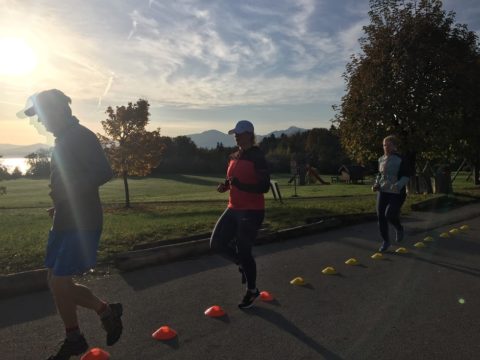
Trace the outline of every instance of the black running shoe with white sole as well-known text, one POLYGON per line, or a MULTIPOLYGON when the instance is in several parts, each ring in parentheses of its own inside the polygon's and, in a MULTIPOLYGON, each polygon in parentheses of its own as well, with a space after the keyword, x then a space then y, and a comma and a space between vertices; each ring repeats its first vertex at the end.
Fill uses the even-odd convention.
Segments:
POLYGON ((57 351, 55 355, 50 356, 47 360, 69 360, 70 357, 80 355, 84 353, 88 350, 88 345, 83 335, 80 335, 77 339, 71 340, 67 338, 60 343, 57 351))
POLYGON ((249 290, 247 290, 245 295, 241 303, 237 304, 240 309, 246 309, 251 307, 256 299, 259 297, 260 293, 258 289, 254 289, 256 290, 253 292, 249 290))

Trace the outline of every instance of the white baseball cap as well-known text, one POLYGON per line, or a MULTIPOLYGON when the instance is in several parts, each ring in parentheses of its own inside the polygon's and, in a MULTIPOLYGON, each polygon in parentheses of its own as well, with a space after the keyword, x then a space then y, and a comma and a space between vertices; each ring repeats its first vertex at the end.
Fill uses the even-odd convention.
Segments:
POLYGON ((250 121, 246 120, 241 120, 239 121, 238 121, 234 129, 229 130, 228 133, 229 135, 234 134, 241 134, 246 132, 253 133, 254 133, 254 127, 252 123, 250 121))

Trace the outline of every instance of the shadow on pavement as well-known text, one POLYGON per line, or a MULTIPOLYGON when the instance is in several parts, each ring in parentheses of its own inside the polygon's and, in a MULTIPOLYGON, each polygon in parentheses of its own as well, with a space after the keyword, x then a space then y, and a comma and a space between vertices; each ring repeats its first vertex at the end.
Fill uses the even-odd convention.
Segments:
POLYGON ((190 260, 186 260, 182 262, 174 262, 170 264, 160 265, 137 270, 130 272, 120 274, 123 279, 127 282, 130 287, 136 291, 144 290, 153 286, 185 277, 220 267, 232 265, 220 256, 212 255, 210 256, 197 257, 190 260))
MULTIPOLYGON (((120 273, 120 275, 127 283, 130 287, 136 291, 144 290, 153 286, 213 269, 232 265, 232 263, 226 260, 220 255, 213 254, 208 256, 203 256, 193 257, 180 262, 175 262, 168 264, 153 266, 144 269, 140 269, 129 272, 120 273)), ((289 241, 267 244, 261 246, 255 247, 255 257, 259 258, 279 252, 291 249, 318 244, 320 242, 334 242, 338 240, 329 236, 319 236, 313 235, 306 238, 293 239, 289 241)), ((344 240, 345 243, 363 250, 370 249, 370 247, 360 244, 359 241, 344 240)), ((367 242, 375 243, 375 240, 366 239, 367 242)), ((371 247, 373 253, 377 244, 371 247)), ((313 289, 311 284, 307 288, 313 289)))
POLYGON ((281 314, 273 310, 259 307, 256 307, 254 311, 248 314, 253 316, 257 316, 275 325, 279 328, 283 330, 287 333, 293 336, 316 352, 321 355, 327 359, 336 360, 342 360, 342 358, 331 351, 322 346, 287 319, 281 314))
POLYGON ((0 301, 0 328, 6 327, 32 321, 56 314, 56 308, 51 294, 47 291, 31 294, 5 299, 0 301))
POLYGON ((451 270, 459 272, 477 277, 480 277, 480 268, 475 268, 468 266, 465 265, 452 263, 444 261, 436 261, 427 259, 417 256, 413 259, 423 262, 442 267, 451 270))

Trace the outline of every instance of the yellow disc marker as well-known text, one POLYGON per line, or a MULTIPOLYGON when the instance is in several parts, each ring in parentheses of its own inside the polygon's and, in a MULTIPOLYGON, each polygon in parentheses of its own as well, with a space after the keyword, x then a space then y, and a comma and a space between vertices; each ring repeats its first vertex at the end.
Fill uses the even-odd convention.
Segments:
POLYGON ((348 259, 346 262, 345 260, 345 264, 350 265, 357 265, 359 264, 358 260, 354 258, 352 258, 348 259))
POLYGON ((419 248, 426 248, 426 247, 425 243, 421 242, 418 242, 414 244, 414 247, 419 248))
POLYGON ((297 277, 293 279, 289 282, 293 285, 305 285, 305 280, 301 277, 297 277))
POLYGON ((395 252, 400 254, 404 254, 408 253, 408 250, 404 247, 399 247, 399 248, 395 250, 395 252))
POLYGON ((384 258, 383 254, 379 253, 375 253, 370 257, 375 260, 379 260, 384 259, 384 258))
POLYGON ((469 226, 465 224, 466 225, 462 225, 460 228, 460 230, 465 231, 469 230, 469 226))
POLYGON ((446 232, 444 232, 440 234, 440 237, 443 238, 449 238, 449 234, 446 232))
POLYGON ((326 268, 322 270, 322 273, 326 275, 333 275, 337 273, 338 272, 334 269, 336 268, 330 267, 326 267, 326 268))
POLYGON ((426 242, 433 242, 434 240, 434 238, 432 236, 428 236, 424 238, 423 241, 426 242))
POLYGON ((456 235, 460 232, 459 229, 455 228, 452 229, 448 232, 452 235, 456 235))

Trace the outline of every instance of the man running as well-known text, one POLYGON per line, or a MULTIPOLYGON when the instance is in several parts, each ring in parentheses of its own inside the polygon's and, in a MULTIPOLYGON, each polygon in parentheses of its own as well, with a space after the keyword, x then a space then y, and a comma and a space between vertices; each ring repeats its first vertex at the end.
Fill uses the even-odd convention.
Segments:
POLYGON ((83 274, 94 267, 96 263, 96 255, 103 224, 103 214, 98 188, 112 178, 112 171, 101 146, 95 134, 80 124, 78 119, 72 115, 70 105, 71 99, 57 89, 41 91, 30 98, 32 105, 22 112, 29 117, 35 116, 56 139, 51 161, 50 192, 54 207, 47 211, 53 219, 53 225, 49 233, 45 263, 48 270, 48 283, 54 298, 56 306, 65 326, 66 337, 50 360, 64 360, 87 351, 89 346, 79 327, 77 315, 77 305, 96 311, 107 334, 106 345, 113 345, 119 340, 123 328, 121 318, 123 310, 121 303, 110 304, 94 295, 90 289, 75 282, 73 276, 83 274))

